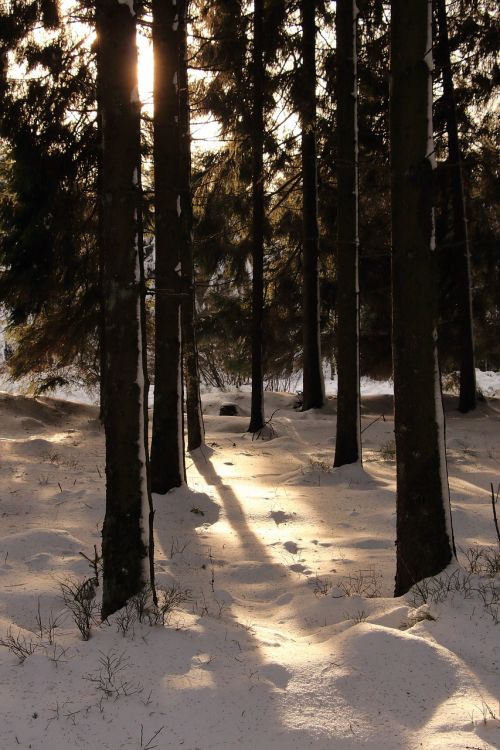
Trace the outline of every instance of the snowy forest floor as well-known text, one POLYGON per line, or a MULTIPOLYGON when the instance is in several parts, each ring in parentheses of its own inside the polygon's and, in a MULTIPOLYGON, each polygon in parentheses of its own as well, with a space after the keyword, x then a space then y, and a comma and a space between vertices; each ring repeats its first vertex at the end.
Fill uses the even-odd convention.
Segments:
POLYGON ((371 396, 363 398, 364 464, 333 470, 335 399, 319 411, 296 412, 293 395, 266 393, 266 409, 275 431, 273 439, 253 439, 248 433, 249 393, 242 391, 221 394, 215 391, 204 395, 207 445, 188 456, 189 487, 156 497, 156 562, 158 586, 184 592, 163 626, 140 623, 133 608, 93 625, 91 639, 83 642, 62 597, 60 585, 92 575, 83 553, 92 559, 104 515, 104 439, 95 407, 48 398, 32 399, 0 393, 1 432, 0 479, 0 638, 12 646, 0 648, 0 750, 136 749, 179 748, 190 750, 245 748, 249 750, 456 749, 492 750, 500 746, 499 667, 499 579, 490 576, 496 544, 489 485, 498 485, 500 474, 500 402, 493 398, 465 417, 458 414, 454 398, 446 399, 448 456, 454 527, 460 562, 410 596, 391 598, 395 569, 395 469, 391 397, 371 396), (478 574, 471 574, 465 552, 471 548, 490 548, 472 564, 478 574), (237 403, 239 416, 218 417, 223 402, 237 403))

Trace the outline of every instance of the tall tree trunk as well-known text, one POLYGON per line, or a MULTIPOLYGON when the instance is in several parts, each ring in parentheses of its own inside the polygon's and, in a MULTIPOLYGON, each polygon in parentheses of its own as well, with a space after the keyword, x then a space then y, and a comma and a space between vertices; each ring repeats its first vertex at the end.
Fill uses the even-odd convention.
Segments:
POLYGON ((252 349, 252 374, 251 415, 248 432, 256 432, 264 426, 263 356, 263 319, 264 297, 264 182, 263 159, 264 125, 264 79, 265 75, 263 42, 264 38, 264 0, 254 0, 252 71, 253 69, 252 128, 251 140, 252 144, 252 261, 253 267, 252 290, 252 327, 251 331, 252 349))
POLYGON ((434 163, 432 117, 432 63, 431 0, 407 0, 403 3, 394 0, 391 4, 391 108, 390 127, 391 143, 393 346, 396 451, 397 455, 397 566, 395 594, 401 595, 422 578, 439 573, 450 561, 454 552, 445 449, 445 430, 437 353, 438 298, 432 190, 434 163))
MULTIPOLYGON (((104 250, 102 221, 103 223, 103 213, 99 205, 97 230, 98 236, 98 267, 99 322, 99 418, 102 425, 104 425, 105 406, 106 390, 105 386, 106 364, 105 319, 104 276, 104 259, 103 254, 104 250)), ((99 68, 96 75, 97 104, 97 115, 98 143, 102 145, 102 128, 101 99, 102 95, 99 80, 99 68)), ((97 196, 103 196, 102 183, 102 148, 99 148, 97 154, 97 196)))
POLYGON ((106 364, 104 376, 105 400, 104 418, 106 439, 106 509, 102 535, 103 573, 103 618, 122 607, 130 597, 139 591, 147 578, 148 518, 151 507, 148 489, 145 425, 145 383, 143 341, 141 260, 142 253, 140 170, 140 106, 137 87, 136 12, 117 0, 96 0, 96 22, 99 44, 97 53, 102 141, 102 172, 100 180, 101 247, 106 353, 106 364))
POLYGON ((357 8, 355 0, 337 0, 336 10, 337 68, 337 164, 338 196, 337 227, 338 244, 337 253, 337 363, 338 380, 336 444, 334 466, 357 462, 361 456, 359 348, 358 217, 358 146, 357 123, 357 8))
POLYGON ((471 285, 470 256, 462 168, 462 160, 459 142, 455 96, 450 57, 450 49, 448 33, 446 4, 445 0, 435 0, 438 22, 438 42, 442 68, 443 99, 445 107, 448 141, 448 160, 450 172, 453 219, 453 240, 457 253, 457 298, 459 313, 459 335, 461 355, 460 360, 460 381, 459 410, 464 413, 475 409, 477 405, 472 304, 471 285))
POLYGON ((319 278, 318 273, 319 240, 317 214, 317 170, 316 147, 316 67, 315 60, 316 14, 316 0, 301 0, 302 46, 302 68, 300 117, 301 121, 302 182, 303 200, 303 410, 323 407, 325 397, 321 358, 320 335, 319 278))
POLYGON ((186 414, 188 445, 188 450, 194 450, 202 445, 204 438, 204 427, 200 394, 200 378, 195 323, 195 296, 193 250, 192 239, 193 221, 191 185, 191 148, 187 45, 187 27, 189 0, 179 0, 179 21, 180 49, 179 72, 180 120, 181 131, 180 136, 181 176, 182 185, 181 192, 181 214, 182 226, 181 249, 183 285, 182 310, 182 320, 184 375, 186 390, 186 414))
POLYGON ((175 4, 161 0, 152 0, 153 24, 154 72, 154 143, 155 207, 155 381, 153 423, 151 454, 151 475, 152 491, 163 494, 185 482, 182 388, 181 327, 181 249, 183 233, 182 223, 180 137, 179 66, 180 49, 179 7, 175 4))

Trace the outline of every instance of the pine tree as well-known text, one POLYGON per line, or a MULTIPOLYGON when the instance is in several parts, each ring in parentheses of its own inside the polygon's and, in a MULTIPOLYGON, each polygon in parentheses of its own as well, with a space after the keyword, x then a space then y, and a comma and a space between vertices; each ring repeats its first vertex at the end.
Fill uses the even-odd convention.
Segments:
POLYGON ((458 133, 456 103, 451 63, 446 4, 445 0, 435 0, 438 26, 438 36, 437 40, 442 71, 443 102, 446 115, 446 126, 448 138, 448 164, 450 172, 450 181, 453 216, 453 240, 456 262, 458 266, 456 296, 459 310, 460 368, 459 410, 464 413, 476 409, 476 384, 472 306, 470 253, 462 169, 462 157, 458 133))
POLYGON ((189 0, 179 0, 179 34, 180 38, 179 81, 180 121, 181 219, 182 223, 181 246, 181 260, 183 284, 182 315, 183 356, 186 397, 186 421, 188 442, 187 446, 189 451, 199 448, 204 440, 204 427, 200 391, 200 376, 195 324, 196 307, 193 251, 193 215, 191 185, 191 150, 187 31, 189 0))
POLYGON ((252 78, 252 119, 251 136, 252 158, 252 332, 251 336, 252 346, 252 376, 251 415, 248 431, 255 433, 262 429, 264 425, 263 351, 264 271, 264 87, 265 83, 264 52, 264 0, 254 0, 253 25, 252 78))
POLYGON ((93 387, 99 380, 97 333, 99 303, 95 200, 97 153, 97 131, 95 123, 95 93, 91 52, 72 38, 64 17, 59 20, 51 2, 44 3, 41 9, 37 3, 16 2, 0 11, 0 50, 5 61, 15 59, 25 75, 14 74, 7 63, 3 68, 0 125, 2 168, 5 187, 0 196, 0 294, 8 322, 8 336, 14 350, 8 364, 12 378, 28 377, 37 393, 74 379, 93 387), (50 30, 50 34, 40 34, 40 23, 50 30))
POLYGON ((99 87, 98 93, 102 140, 102 173, 100 181, 101 240, 103 261, 104 333, 106 357, 104 418, 106 441, 106 512, 102 531, 103 587, 102 617, 106 618, 142 588, 147 578, 147 558, 152 512, 149 494, 145 420, 147 395, 144 367, 144 340, 140 169, 140 106, 137 83, 136 9, 117 0, 96 0, 96 28, 98 36, 97 62, 99 87))
POLYGON ((422 578, 438 574, 450 561, 454 553, 445 449, 445 432, 437 351, 437 272, 432 205, 433 153, 432 106, 432 61, 431 0, 408 0, 404 3, 393 1, 391 7, 391 116, 390 120, 392 183, 392 274, 395 428, 397 463, 397 550, 396 595, 401 595, 422 578))
POLYGON ((316 0, 300 0, 302 32, 302 65, 301 82, 302 90, 300 114, 301 126, 303 207, 303 400, 303 410, 322 407, 325 399, 321 357, 318 265, 319 243, 317 212, 316 112, 316 69, 315 50, 316 28, 316 0))
POLYGON ((163 494, 185 482, 181 338, 181 250, 183 234, 182 207, 183 180, 181 170, 181 119, 179 89, 181 48, 179 6, 159 0, 153 0, 154 106, 155 237, 155 382, 151 453, 151 491, 163 494))
POLYGON ((356 22, 357 8, 355 0, 337 0, 336 12, 337 70, 337 138, 338 142, 337 159, 338 204, 337 213, 338 244, 337 249, 337 356, 338 389, 337 404, 337 428, 334 466, 357 462, 361 457, 360 393, 359 370, 359 291, 358 268, 358 150, 357 127, 357 46, 356 42, 357 26, 356 22))

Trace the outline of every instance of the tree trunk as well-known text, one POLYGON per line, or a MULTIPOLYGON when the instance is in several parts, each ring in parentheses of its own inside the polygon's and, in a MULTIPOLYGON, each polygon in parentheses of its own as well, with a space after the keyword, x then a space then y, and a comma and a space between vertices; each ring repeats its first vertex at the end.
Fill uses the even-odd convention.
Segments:
POLYGON ((180 150, 179 61, 180 52, 179 9, 177 5, 161 0, 153 0, 154 92, 154 136, 155 216, 155 378, 153 424, 151 452, 151 479, 153 492, 162 494, 185 482, 182 388, 181 323, 181 250, 183 233, 181 196, 182 188, 180 150))
POLYGON ((435 0, 437 8, 439 53, 441 57, 442 73, 443 99, 445 106, 448 140, 448 160, 450 172, 453 219, 453 240, 457 253, 456 259, 458 280, 457 289, 457 298, 459 313, 459 335, 461 355, 460 362, 460 381, 459 410, 464 413, 475 409, 477 404, 476 397, 476 385, 470 263, 470 256, 462 170, 462 161, 458 133, 456 105, 450 57, 450 50, 448 34, 446 4, 445 0, 435 0))
POLYGON ((140 107, 137 84, 136 15, 129 7, 115 0, 99 0, 96 4, 96 22, 99 44, 97 56, 102 140, 102 172, 100 180, 101 244, 106 360, 104 377, 105 399, 104 417, 106 440, 106 511, 102 532, 103 576, 103 618, 122 607, 130 597, 139 591, 147 578, 148 516, 151 508, 148 487, 144 409, 145 393, 145 377, 143 361, 143 340, 141 258, 142 253, 140 170, 140 107))
POLYGON ((200 380, 195 323, 195 297, 193 251, 192 239, 193 221, 191 183, 191 143, 187 55, 187 24, 189 0, 179 0, 179 27, 180 43, 179 75, 180 121, 181 130, 180 137, 181 177, 182 184, 181 193, 181 214, 182 226, 181 249, 183 285, 182 310, 182 318, 184 377, 186 386, 186 413, 188 444, 189 451, 199 448, 204 440, 204 427, 200 394, 200 380))
POLYGON ((252 290, 252 376, 251 415, 248 432, 256 432, 264 426, 263 356, 264 260, 264 182, 263 159, 264 123, 264 111, 263 106, 265 73, 263 51, 264 23, 264 0, 254 0, 254 30, 252 64, 253 68, 252 131, 251 137, 252 145, 252 263, 253 267, 252 290))
POLYGON ((391 113, 390 122, 392 185, 392 267, 394 387, 397 466, 397 566, 395 594, 401 595, 422 578, 439 573, 450 561, 454 552, 446 461, 444 424, 437 353, 438 296, 432 194, 434 160, 432 131, 432 61, 431 0, 408 0, 404 3, 393 0, 391 7, 391 113))
POLYGON ((316 67, 315 63, 316 5, 315 0, 301 0, 302 46, 302 69, 300 118, 301 122, 302 181, 303 199, 303 404, 303 410, 322 407, 324 403, 324 386, 321 362, 319 288, 318 266, 319 244, 317 213, 316 115, 316 67))
POLYGON ((334 467, 358 461, 361 457, 359 352, 358 217, 358 147, 357 124, 357 9, 355 0, 337 0, 336 10, 337 66, 337 181, 338 197, 337 230, 338 241, 337 254, 337 357, 338 386, 337 405, 337 425, 334 467))

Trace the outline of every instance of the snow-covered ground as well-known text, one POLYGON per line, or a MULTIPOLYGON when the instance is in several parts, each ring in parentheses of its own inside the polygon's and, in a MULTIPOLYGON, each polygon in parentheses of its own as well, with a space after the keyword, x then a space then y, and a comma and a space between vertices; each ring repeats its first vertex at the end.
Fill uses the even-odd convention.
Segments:
MULTIPOLYGON (((293 750, 487 749, 500 748, 498 591, 493 580, 453 567, 434 584, 399 600, 391 597, 395 564, 395 469, 390 395, 365 396, 363 403, 364 465, 332 470, 335 427, 335 400, 319 411, 295 412, 293 395, 266 393, 266 411, 272 418, 273 439, 253 439, 247 432, 250 396, 245 390, 232 393, 209 392, 204 395, 208 444, 188 457, 189 486, 155 499, 157 583, 166 589, 176 586, 185 600, 168 613, 165 626, 141 624, 132 608, 93 628, 90 640, 83 642, 61 597, 60 585, 91 575, 88 559, 99 544, 104 508, 104 441, 94 405, 0 394, 2 452, 0 458, 0 637, 13 648, 0 648, 0 750, 138 749, 143 748, 293 750), (239 417, 218 417, 222 402, 238 404, 239 417), (21 664, 15 649, 27 656, 21 664)), ((500 460, 500 402, 491 399, 471 415, 459 416, 453 398, 446 398, 448 453, 456 544, 461 548, 496 547, 489 484, 498 485, 500 460)))

